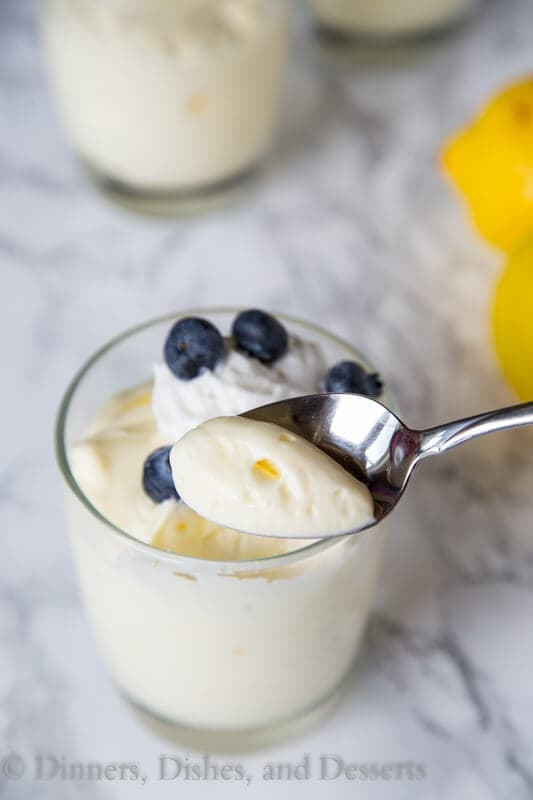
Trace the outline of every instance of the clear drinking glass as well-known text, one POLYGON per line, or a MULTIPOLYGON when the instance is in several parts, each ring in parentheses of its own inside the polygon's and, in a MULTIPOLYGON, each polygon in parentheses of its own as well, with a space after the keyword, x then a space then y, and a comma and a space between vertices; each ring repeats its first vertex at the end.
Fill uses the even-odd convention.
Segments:
MULTIPOLYGON (((57 454, 65 481, 69 532, 85 604, 97 643, 119 690, 150 721, 162 724, 179 739, 203 749, 245 749, 261 746, 298 731, 318 718, 330 706, 352 664, 372 602, 384 541, 384 526, 359 534, 314 542, 287 554, 250 561, 213 561, 172 554, 139 541, 104 517, 85 495, 69 466, 69 446, 81 438, 103 402, 115 393, 147 381, 151 364, 160 360, 162 343, 176 316, 168 316, 127 331, 96 353, 74 378, 62 402, 57 423, 57 454)), ((289 331, 320 343, 330 364, 345 358, 364 359, 346 343, 315 326, 283 316, 289 331)), ((190 313, 207 317, 228 335, 236 310, 197 310, 190 313)))
POLYGON ((42 27, 51 83, 69 142, 98 184, 119 200, 140 210, 162 212, 185 210, 218 200, 254 173, 270 148, 276 126, 288 39, 288 6, 287 0, 42 0, 42 27))
POLYGON ((386 41, 411 39, 432 34, 455 25, 473 11, 479 0, 308 0, 316 16, 319 31, 329 40, 344 43, 367 41, 386 41))

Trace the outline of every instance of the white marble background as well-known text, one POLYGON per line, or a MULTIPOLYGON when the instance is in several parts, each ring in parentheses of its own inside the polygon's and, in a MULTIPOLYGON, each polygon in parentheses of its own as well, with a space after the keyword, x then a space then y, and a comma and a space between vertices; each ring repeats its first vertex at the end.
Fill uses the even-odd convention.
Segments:
MULTIPOLYGON (((183 222, 145 220, 116 209, 91 189, 66 151, 47 96, 32 6, 25 0, 0 0, 0 234, 2 397, 0 589, 0 758, 13 751, 27 759, 29 774, 35 753, 51 753, 69 760, 140 761, 155 776, 158 754, 179 751, 143 730, 115 696, 95 652, 80 605, 65 537, 59 481, 52 454, 53 417, 64 386, 84 358, 107 338, 138 320, 193 304, 258 304, 311 318, 353 341, 377 363, 399 397, 406 421, 421 426, 514 401, 501 378, 491 349, 487 313, 500 258, 475 237, 436 164, 439 143, 503 82, 530 69, 533 62, 533 5, 530 0, 493 0, 471 24, 439 44, 401 58, 362 58, 353 66, 332 63, 300 32, 293 57, 288 118, 272 168, 259 188, 241 206, 183 222)), ((42 799, 206 796, 311 797, 326 789, 333 798, 455 798, 533 798, 533 644, 532 435, 522 431, 475 444, 420 469, 393 525, 379 601, 347 700, 321 727, 283 748, 244 759, 257 778, 250 787, 220 783, 84 784, 0 779, 0 797, 12 800, 42 799), (344 780, 271 785, 260 780, 263 762, 296 759, 305 754, 336 753, 351 762, 424 762, 429 775, 422 781, 351 783, 344 780)))

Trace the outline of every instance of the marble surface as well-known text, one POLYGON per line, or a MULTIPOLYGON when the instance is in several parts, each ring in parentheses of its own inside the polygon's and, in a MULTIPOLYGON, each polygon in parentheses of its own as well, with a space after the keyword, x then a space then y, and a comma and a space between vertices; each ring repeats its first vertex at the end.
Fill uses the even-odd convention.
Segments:
MULTIPOLYGON (((501 259, 474 235, 457 200, 438 171, 436 156, 440 142, 503 82, 532 68, 533 6, 529 0, 492 0, 470 25, 434 45, 399 55, 360 55, 355 63, 337 62, 316 48, 301 25, 293 52, 286 118, 276 157, 261 184, 239 205, 204 217, 181 221, 141 219, 114 207, 92 190, 65 148, 48 97, 32 7, 26 0, 1 0, 0 13, 0 245, 3 440, 0 470, 1 533, 0 548, 0 798, 95 798, 211 796, 213 782, 154 781, 147 787, 124 781, 34 781, 31 774, 36 754, 51 754, 69 761, 138 761, 155 777, 158 755, 180 751, 144 730, 116 697, 94 649, 80 603, 65 536, 61 485, 53 458, 53 418, 63 389, 79 363, 107 338, 135 322, 166 311, 201 304, 259 304, 310 318, 353 341, 377 363, 397 394, 406 421, 419 427, 514 401, 500 375, 491 349, 487 311, 501 259), (26 759, 26 775, 16 781, 18 759, 4 760, 12 752, 26 759)), ((216 782, 217 796, 316 796, 326 787, 332 797, 524 799, 533 797, 533 639, 532 434, 524 431, 477 443, 423 467, 393 522, 379 599, 344 703, 319 727, 286 746, 241 760, 256 778, 250 786, 216 782), (260 777, 263 763, 298 760, 307 752, 315 763, 324 752, 356 763, 414 762, 425 765, 426 778, 416 781, 294 781, 273 785, 260 777)))

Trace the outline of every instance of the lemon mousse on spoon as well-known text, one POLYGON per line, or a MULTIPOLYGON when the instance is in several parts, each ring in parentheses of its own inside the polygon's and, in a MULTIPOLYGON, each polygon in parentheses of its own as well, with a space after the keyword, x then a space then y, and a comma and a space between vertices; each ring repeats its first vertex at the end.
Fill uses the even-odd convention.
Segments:
POLYGON ((238 416, 216 418, 201 425, 184 436, 173 448, 170 455, 173 481, 185 503, 205 517, 222 525, 262 536, 316 538, 344 533, 368 526, 374 520, 374 504, 369 489, 324 452, 302 437, 288 431, 279 425, 238 416))

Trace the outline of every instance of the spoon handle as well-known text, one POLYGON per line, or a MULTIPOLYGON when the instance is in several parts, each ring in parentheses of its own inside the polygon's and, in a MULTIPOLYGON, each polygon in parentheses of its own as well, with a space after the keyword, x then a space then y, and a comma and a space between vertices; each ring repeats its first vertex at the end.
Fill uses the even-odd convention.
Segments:
POLYGON ((529 425, 533 425, 533 401, 471 417, 419 432, 420 440, 419 458, 440 454, 480 436, 507 429, 529 425))

